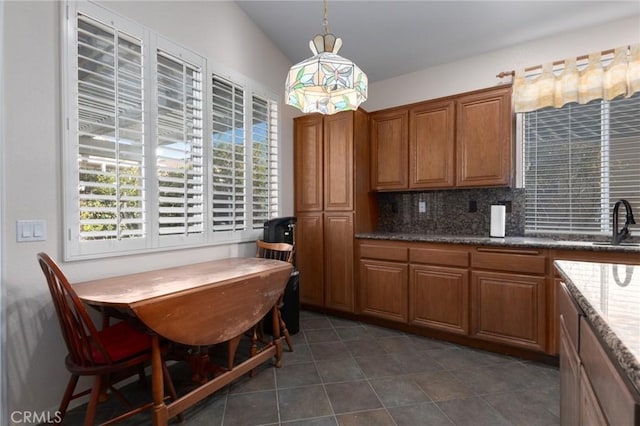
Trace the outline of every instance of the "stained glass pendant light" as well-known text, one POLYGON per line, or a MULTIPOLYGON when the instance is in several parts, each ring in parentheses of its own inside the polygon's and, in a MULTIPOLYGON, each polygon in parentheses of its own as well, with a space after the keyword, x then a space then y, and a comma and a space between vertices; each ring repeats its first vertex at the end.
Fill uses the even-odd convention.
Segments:
POLYGON ((324 0, 324 17, 323 22, 324 34, 318 34, 308 43, 314 56, 292 66, 286 79, 285 98, 286 103, 295 107, 306 113, 316 112, 328 115, 347 110, 356 110, 360 104, 367 99, 367 92, 368 80, 366 75, 358 66, 348 59, 342 57, 336 54, 342 45, 342 40, 329 32, 327 16, 327 4, 324 0))

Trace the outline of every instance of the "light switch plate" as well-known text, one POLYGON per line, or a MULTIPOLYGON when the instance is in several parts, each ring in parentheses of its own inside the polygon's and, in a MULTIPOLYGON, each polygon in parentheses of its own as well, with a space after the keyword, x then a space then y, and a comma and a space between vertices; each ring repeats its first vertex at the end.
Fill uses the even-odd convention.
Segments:
POLYGON ((418 205, 419 209, 419 213, 426 213, 426 201, 419 201, 418 205))
POLYGON ((18 220, 16 223, 16 236, 17 242, 46 241, 46 220, 18 220))

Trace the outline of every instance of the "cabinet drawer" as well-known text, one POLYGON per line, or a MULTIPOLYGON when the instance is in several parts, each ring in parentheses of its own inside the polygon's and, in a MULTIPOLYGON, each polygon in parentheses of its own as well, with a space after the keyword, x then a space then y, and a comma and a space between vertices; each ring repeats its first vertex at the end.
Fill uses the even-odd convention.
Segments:
POLYGON ((387 260, 391 261, 408 262, 408 253, 407 247, 383 245, 381 244, 360 244, 360 257, 363 258, 387 260))
POLYGON ((571 342, 576 350, 579 350, 579 318, 580 314, 568 291, 563 283, 561 283, 558 289, 558 307, 561 318, 561 323, 564 324, 567 337, 571 342))
POLYGON ((409 253, 410 262, 415 263, 432 264, 437 265, 448 266, 469 267, 469 253, 465 251, 447 250, 427 248, 410 248, 409 253))
POLYGON ((639 397, 637 392, 632 393, 625 382, 612 363, 586 320, 582 317, 580 321, 580 357, 597 398, 609 424, 614 425, 633 425, 640 421, 638 401, 639 397))
POLYGON ((472 255, 472 267, 476 269, 486 269, 500 271, 507 271, 528 274, 535 274, 544 275, 546 271, 546 257, 538 250, 528 250, 508 249, 484 247, 479 247, 472 255))

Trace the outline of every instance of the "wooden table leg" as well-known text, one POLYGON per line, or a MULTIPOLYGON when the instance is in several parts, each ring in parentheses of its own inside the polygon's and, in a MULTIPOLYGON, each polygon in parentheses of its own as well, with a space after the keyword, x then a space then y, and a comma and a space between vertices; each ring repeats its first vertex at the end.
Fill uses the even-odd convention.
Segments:
POLYGON ((283 351, 280 333, 280 326, 278 318, 278 309, 276 304, 272 308, 272 331, 273 341, 276 347, 275 364, 277 368, 281 368, 281 360, 283 351))
POLYGON ((164 402, 164 389, 163 376, 162 359, 159 338, 156 334, 153 334, 151 338, 152 348, 152 389, 153 403, 154 405, 152 418, 154 426, 166 426, 168 422, 168 412, 167 407, 164 402))

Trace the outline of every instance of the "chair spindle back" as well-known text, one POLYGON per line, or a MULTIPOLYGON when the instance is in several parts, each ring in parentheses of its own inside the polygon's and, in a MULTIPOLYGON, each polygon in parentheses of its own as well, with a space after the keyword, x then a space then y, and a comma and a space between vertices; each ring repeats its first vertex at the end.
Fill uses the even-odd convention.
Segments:
POLYGON ((257 240, 256 243, 257 250, 256 257, 263 258, 279 260, 291 263, 293 262, 294 246, 290 244, 286 243, 273 243, 265 242, 261 240, 257 240))
POLYGON ((113 364, 110 356, 98 336, 98 332, 83 304, 56 263, 46 253, 38 253, 37 258, 46 278, 56 311, 63 336, 72 360, 78 365, 88 367, 100 364, 113 364), (94 359, 96 352, 101 358, 99 362, 94 359))

